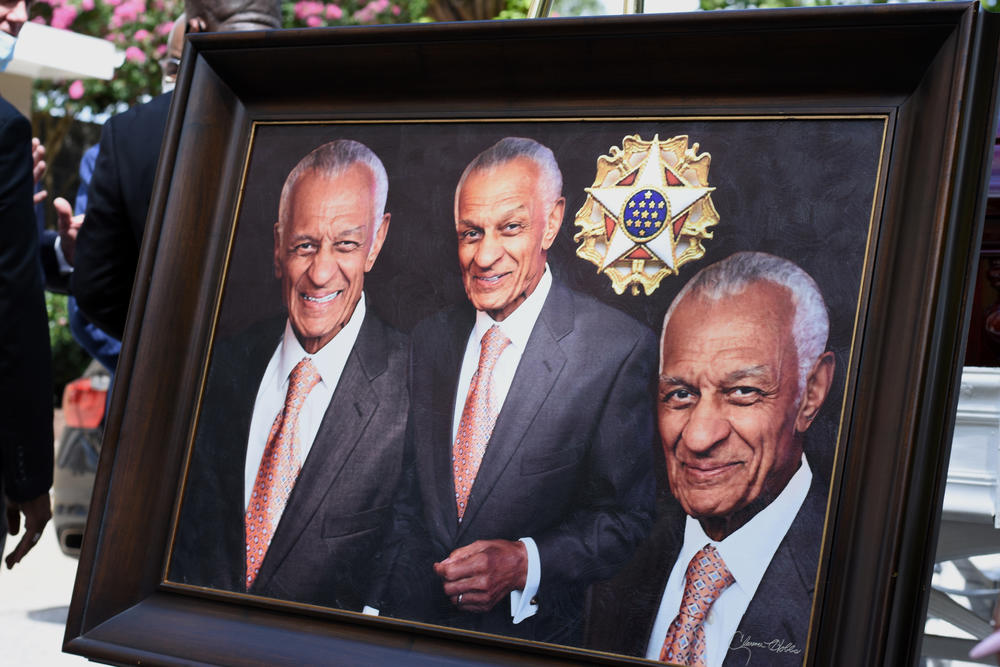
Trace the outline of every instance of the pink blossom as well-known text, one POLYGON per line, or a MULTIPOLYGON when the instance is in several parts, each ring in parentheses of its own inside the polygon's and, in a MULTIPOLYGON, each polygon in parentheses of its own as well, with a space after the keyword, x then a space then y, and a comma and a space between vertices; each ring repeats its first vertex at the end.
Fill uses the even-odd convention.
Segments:
POLYGON ((104 0, 105 4, 112 7, 116 7, 121 4, 122 4, 122 0, 104 0))
POLYGON ((44 18, 40 16, 36 16, 35 18, 31 19, 31 23, 32 22, 40 24, 45 25, 46 23, 44 18))
POLYGON ((343 13, 342 9, 338 6, 334 4, 326 5, 325 11, 326 19, 337 20, 342 19, 343 13))
POLYGON ((140 42, 145 41, 149 39, 151 35, 151 33, 144 29, 140 29, 135 32, 134 37, 135 40, 140 42))
POLYGON ((399 16, 401 13, 401 8, 397 5, 392 5, 391 11, 394 16, 399 16))
POLYGON ((147 58, 145 53, 139 48, 135 46, 130 46, 126 49, 125 56, 127 61, 138 63, 140 64, 145 62, 147 58))
POLYGON ((173 23, 168 21, 169 22, 163 22, 156 26, 155 30, 156 34, 163 36, 168 34, 172 28, 173 23))
POLYGON ((84 93, 84 86, 81 80, 75 80, 70 84, 68 91, 69 97, 74 100, 77 100, 83 97, 84 93))
POLYGON ((134 22, 138 16, 138 9, 134 3, 124 2, 114 9, 113 19, 118 19, 120 25, 125 23, 134 22))
POLYGON ((51 23, 52 27, 65 30, 69 28, 77 16, 77 10, 71 5, 60 7, 53 8, 51 23))
POLYGON ((323 25, 323 22, 321 18, 317 16, 310 16, 306 18, 306 25, 309 27, 319 27, 323 25))
POLYGON ((167 44, 161 44, 156 47, 155 52, 158 58, 162 58, 166 54, 167 50, 167 44))
POLYGON ((94 0, 81 0, 80 6, 83 11, 90 11, 94 9, 95 5, 94 0))
POLYGON ((323 11, 324 6, 322 2, 311 0, 302 0, 295 4, 295 15, 297 19, 302 20, 312 16, 319 16, 323 11))

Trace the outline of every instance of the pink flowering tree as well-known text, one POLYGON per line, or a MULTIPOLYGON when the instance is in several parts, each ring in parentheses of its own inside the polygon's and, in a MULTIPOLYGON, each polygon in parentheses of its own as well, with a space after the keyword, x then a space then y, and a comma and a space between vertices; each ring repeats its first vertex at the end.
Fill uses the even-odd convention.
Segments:
POLYGON ((426 4, 425 0, 342 0, 338 2, 317 0, 300 0, 296 2, 282 2, 283 25, 287 28, 315 27, 345 25, 398 23, 418 21, 423 14, 426 4))
MULTIPOLYGON (((124 62, 110 81, 93 79, 60 81, 38 80, 35 84, 35 107, 33 117, 35 132, 46 144, 49 164, 53 164, 74 118, 118 113, 161 92, 161 70, 159 62, 165 55, 167 37, 174 21, 184 10, 183 0, 35 0, 31 5, 31 20, 54 27, 109 40, 124 54, 124 62)), ((375 23, 399 23, 420 20, 427 5, 426 0, 283 0, 282 11, 284 27, 310 27, 375 23)), ((46 174, 46 186, 52 192, 51 174, 46 174)))
MULTIPOLYGON (((183 0, 35 0, 31 6, 32 20, 47 25, 109 40, 125 53, 125 61, 111 81, 92 80, 40 81, 36 83, 36 110, 74 116, 86 109, 94 114, 115 113, 160 93, 161 77, 159 62, 166 53, 166 39, 173 22, 183 10, 183 0)), ((284 2, 282 6, 283 26, 290 28, 381 23, 396 23, 416 21, 423 15, 427 0, 301 0, 284 2)))

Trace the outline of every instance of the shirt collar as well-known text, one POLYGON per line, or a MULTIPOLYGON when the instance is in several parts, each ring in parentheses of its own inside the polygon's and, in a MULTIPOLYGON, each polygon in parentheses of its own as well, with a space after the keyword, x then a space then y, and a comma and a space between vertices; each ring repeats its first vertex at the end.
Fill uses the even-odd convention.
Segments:
POLYGON ((511 343, 523 351, 526 345, 552 285, 552 277, 547 263, 543 274, 533 292, 506 318, 501 322, 496 321, 484 311, 477 311, 475 330, 476 340, 480 340, 493 325, 497 325, 511 341, 511 343))
POLYGON ((307 353, 298 340, 292 327, 290 320, 286 320, 286 325, 282 341, 276 378, 279 387, 283 386, 295 366, 304 357, 311 357, 324 385, 333 374, 339 376, 339 371, 332 373, 335 368, 342 368, 356 341, 361 325, 366 313, 366 299, 363 294, 349 320, 342 330, 335 335, 333 339, 314 354, 307 353))
POLYGON ((707 544, 715 546, 738 585, 750 594, 755 592, 778 547, 788 531, 808 493, 812 478, 811 470, 803 454, 800 466, 778 497, 743 526, 720 542, 715 541, 707 536, 698 520, 688 516, 685 525, 684 545, 680 558, 686 558, 685 563, 699 550, 707 544))

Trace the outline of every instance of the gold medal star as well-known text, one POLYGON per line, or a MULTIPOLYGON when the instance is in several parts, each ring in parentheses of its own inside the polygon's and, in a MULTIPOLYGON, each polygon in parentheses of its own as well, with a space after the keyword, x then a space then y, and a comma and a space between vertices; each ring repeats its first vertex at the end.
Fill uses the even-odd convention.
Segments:
MULTIPOLYGON (((635 194, 644 190, 644 199, 652 198, 652 189, 661 192, 666 200, 669 213, 664 219, 672 221, 687 212, 694 204, 714 191, 715 187, 690 186, 681 178, 677 178, 684 185, 669 185, 664 170, 659 140, 655 137, 648 153, 638 167, 636 177, 632 183, 624 186, 614 185, 585 189, 607 212, 613 218, 619 221, 608 240, 607 250, 600 268, 602 270, 629 253, 640 244, 671 269, 676 269, 674 258, 674 246, 676 242, 670 230, 666 230, 652 239, 639 244, 627 235, 622 228, 626 204, 635 203, 629 201, 635 194)), ((639 206, 645 208, 645 201, 641 201, 639 206)))

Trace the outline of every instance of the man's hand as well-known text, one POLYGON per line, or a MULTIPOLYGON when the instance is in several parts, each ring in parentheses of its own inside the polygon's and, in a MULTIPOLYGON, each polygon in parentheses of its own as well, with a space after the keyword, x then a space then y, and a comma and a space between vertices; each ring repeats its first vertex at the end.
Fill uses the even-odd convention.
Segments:
POLYGON ((528 564, 526 547, 521 541, 493 540, 485 541, 481 540, 455 550, 445 560, 434 564, 434 571, 444 580, 444 592, 459 609, 471 612, 487 612, 512 591, 523 589, 526 581, 528 564))
POLYGON ((20 516, 23 512, 25 532, 20 541, 12 552, 5 559, 8 569, 13 568, 35 545, 38 541, 46 524, 52 516, 49 494, 47 492, 33 499, 19 504, 7 499, 7 517, 8 531, 11 536, 17 535, 20 529, 20 516))
MULTIPOLYGON (((47 165, 44 159, 46 150, 44 146, 37 137, 32 139, 33 180, 36 186, 41 180, 45 172, 47 165)), ((41 190, 33 195, 33 203, 37 205, 47 197, 47 191, 41 190)))
POLYGON ((72 266, 75 248, 75 244, 79 229, 84 220, 84 213, 74 216, 72 207, 66 199, 59 197, 52 202, 57 214, 58 224, 58 231, 60 238, 60 248, 67 262, 72 266))

